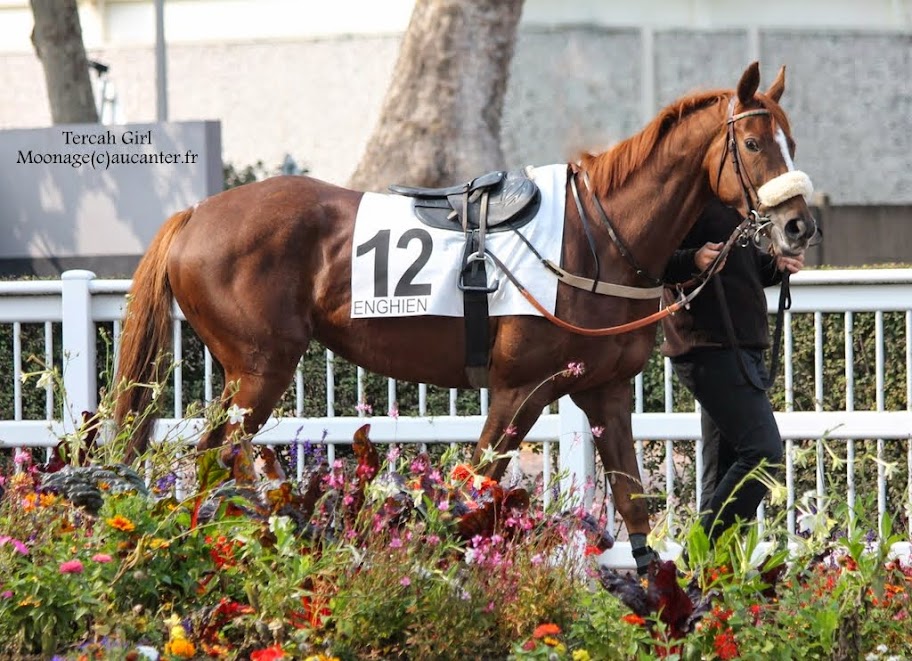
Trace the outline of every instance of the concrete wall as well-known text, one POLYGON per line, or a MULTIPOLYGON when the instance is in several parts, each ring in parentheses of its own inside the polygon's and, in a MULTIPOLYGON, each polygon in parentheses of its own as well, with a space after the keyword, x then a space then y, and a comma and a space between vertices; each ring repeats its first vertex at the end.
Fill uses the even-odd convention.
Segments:
POLYGON ((18 274, 56 275, 69 268, 88 268, 103 276, 128 275, 164 220, 172 214, 222 189, 220 130, 217 122, 183 122, 163 124, 133 124, 124 126, 80 125, 60 125, 49 128, 0 131, 0 150, 5 166, 0 169, 0 274, 18 274))

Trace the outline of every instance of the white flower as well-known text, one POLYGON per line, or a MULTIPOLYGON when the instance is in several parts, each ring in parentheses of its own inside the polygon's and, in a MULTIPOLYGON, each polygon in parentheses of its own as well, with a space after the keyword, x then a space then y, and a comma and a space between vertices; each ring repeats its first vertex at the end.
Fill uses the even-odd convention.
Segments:
POLYGON ((481 458, 481 465, 485 465, 493 463, 498 457, 497 453, 492 446, 488 446, 483 450, 481 458))
POLYGON ((786 503, 788 494, 787 486, 776 481, 770 488, 770 504, 773 506, 777 506, 786 503))
POLYGON ((159 652, 155 648, 150 646, 140 645, 135 648, 140 657, 148 661, 158 661, 160 657, 159 652))
POLYGON ((227 410, 228 422, 233 425, 242 423, 245 417, 250 411, 249 409, 238 407, 237 404, 232 404, 232 406, 227 410))
POLYGON ((53 386, 53 372, 50 370, 45 370, 41 375, 36 384, 36 389, 44 389, 49 388, 53 386))

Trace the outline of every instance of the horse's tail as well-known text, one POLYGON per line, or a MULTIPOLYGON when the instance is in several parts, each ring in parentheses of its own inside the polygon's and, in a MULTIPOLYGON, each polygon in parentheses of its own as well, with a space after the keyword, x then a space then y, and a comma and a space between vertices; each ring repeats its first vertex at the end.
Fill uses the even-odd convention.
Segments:
POLYGON ((131 415, 136 417, 126 448, 125 459, 127 463, 145 450, 156 418, 153 401, 160 388, 167 366, 163 364, 163 352, 167 350, 171 334, 171 310, 173 295, 167 273, 167 260, 174 238, 190 219, 193 209, 187 209, 171 216, 161 228, 135 271, 127 306, 127 312, 122 331, 118 365, 114 385, 116 396, 114 415, 117 429, 121 431, 131 415))

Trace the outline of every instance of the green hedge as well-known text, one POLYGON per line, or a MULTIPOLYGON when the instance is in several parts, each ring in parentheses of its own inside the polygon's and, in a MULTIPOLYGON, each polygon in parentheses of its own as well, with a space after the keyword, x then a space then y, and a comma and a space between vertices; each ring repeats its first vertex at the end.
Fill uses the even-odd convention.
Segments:
MULTIPOLYGON (((911 406, 906 397, 905 338, 905 317, 903 313, 884 313, 885 360, 884 401, 886 410, 903 410, 911 406)), ((857 411, 876 409, 876 390, 874 313, 854 314, 854 406, 857 411)), ((823 410, 845 410, 844 313, 822 314, 825 363, 823 373, 823 410)), ((794 385, 793 405, 794 411, 815 411, 813 314, 796 314, 792 316, 794 385)), ((304 390, 304 416, 321 417, 326 414, 326 372, 324 348, 313 342, 303 358, 304 390)), ((183 388, 185 404, 204 399, 204 366, 202 346, 192 329, 186 328, 183 339, 183 388)), ((0 325, 0 419, 14 419, 13 349, 12 324, 0 325)), ((354 415, 358 403, 355 366, 339 357, 335 359, 335 414, 354 415)), ((664 361, 656 350, 644 370, 644 411, 664 412, 664 361)), ((694 490, 693 448, 686 443, 675 446, 676 496, 682 502, 692 502, 694 490)), ((859 493, 876 491, 876 463, 870 460, 875 439, 864 439, 855 445, 860 459, 856 481, 859 493)), ((387 379, 369 373, 365 379, 365 402, 372 405, 375 416, 388 414, 387 379)), ((99 385, 111 383, 111 324, 101 324, 98 331, 99 385)), ((44 356, 44 324, 21 324, 22 357, 44 356)), ((34 388, 34 381, 22 386, 24 419, 45 418, 45 392, 34 388)), ((226 187, 243 184, 272 174, 260 163, 240 169, 225 166, 226 187)), ((400 382, 397 389, 397 405, 401 416, 418 415, 418 386, 400 382)), ((646 470, 659 478, 664 474, 665 447, 662 441, 646 443, 646 470)), ((427 387, 427 412, 431 415, 449 414, 449 389, 427 387)), ((897 477, 890 482, 888 509, 900 515, 905 509, 905 480, 897 477)), ((459 391, 456 410, 461 414, 480 413, 479 394, 474 391, 459 391)), ((675 381, 674 411, 693 411, 693 397, 675 381)), ((888 443, 886 460, 905 467, 907 446, 903 443, 888 443)), ((781 370, 770 396, 776 410, 785 410, 784 376, 781 370)), ((291 388, 277 407, 277 416, 295 415, 295 392, 291 388)), ((798 492, 814 488, 813 464, 801 468, 798 492)), ((59 324, 53 326, 54 365, 63 369, 59 324)), ((173 390, 169 385, 164 392, 163 409, 167 415, 173 410, 173 390)), ((845 443, 833 441, 830 446, 836 457, 845 457, 845 443)), ((224 386, 220 369, 214 368, 214 395, 224 386)), ((22 367, 26 371, 41 369, 38 364, 26 362, 22 367)), ((829 479, 844 482, 844 477, 828 470, 829 479)), ((814 441, 796 443, 800 450, 813 447, 814 441)), ((653 501, 655 510, 664 508, 664 498, 653 501)), ((905 477, 904 469, 897 474, 905 477)))

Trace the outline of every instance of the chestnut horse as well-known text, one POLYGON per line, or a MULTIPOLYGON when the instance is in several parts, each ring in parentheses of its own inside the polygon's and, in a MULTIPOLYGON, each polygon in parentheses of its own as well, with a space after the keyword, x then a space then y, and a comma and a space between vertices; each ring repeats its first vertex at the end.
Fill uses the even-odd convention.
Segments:
MULTIPOLYGON (((464 366, 464 321, 457 317, 351 318, 351 265, 354 222, 362 194, 308 177, 282 176, 224 191, 172 216, 163 226, 136 270, 120 356, 117 384, 158 381, 157 358, 169 342, 172 299, 224 369, 226 381, 240 386, 226 393, 226 402, 249 410, 240 430, 248 438, 262 426, 291 380, 299 360, 312 338, 366 370, 397 379, 459 388, 470 387, 464 366)), ((693 94, 667 106, 639 133, 603 153, 583 156, 576 175, 585 215, 598 219, 600 204, 616 230, 616 242, 602 220, 591 221, 589 231, 596 250, 592 251, 568 182, 561 266, 570 273, 593 274, 599 254, 601 279, 632 287, 654 287, 672 254, 713 194, 746 215, 756 206, 763 213, 773 249, 790 255, 804 250, 816 226, 800 193, 764 208, 756 191, 764 184, 791 171, 792 142, 788 120, 778 103, 785 85, 783 68, 765 93, 758 92, 759 65, 747 67, 735 89, 693 94)), ((643 368, 655 344, 655 323, 621 335, 589 336, 568 331, 540 316, 490 317, 491 358, 488 376, 492 402, 474 457, 493 444, 500 453, 515 449, 547 405, 567 393, 603 433, 594 442, 610 481, 616 506, 631 533, 643 540, 650 527, 640 484, 631 431, 631 379, 643 368), (572 362, 586 365, 583 374, 546 380, 572 362)), ((576 327, 610 327, 656 314, 657 300, 604 296, 560 283, 554 315, 576 327)), ((122 426, 130 411, 141 411, 152 401, 149 387, 123 389, 116 404, 115 420, 122 426)), ((202 437, 199 450, 220 446, 238 427, 227 423, 202 437)), ((148 420, 134 427, 127 456, 144 451, 151 428, 148 420)), ((503 458, 485 469, 499 479, 507 465, 503 458)))

